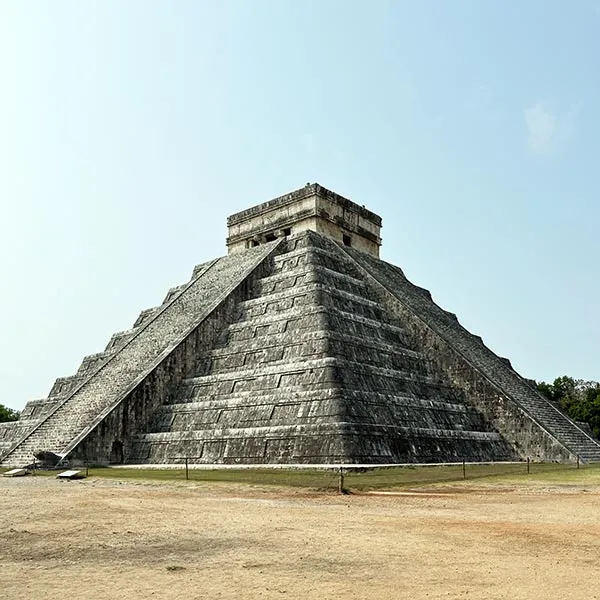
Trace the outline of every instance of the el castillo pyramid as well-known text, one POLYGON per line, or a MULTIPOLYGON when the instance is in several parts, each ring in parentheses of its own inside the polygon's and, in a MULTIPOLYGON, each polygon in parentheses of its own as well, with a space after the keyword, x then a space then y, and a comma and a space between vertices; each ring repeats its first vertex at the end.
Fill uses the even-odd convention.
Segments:
POLYGON ((28 402, 18 422, 0 424, 0 465, 27 466, 40 451, 51 452, 71 464, 157 464, 189 462, 215 464, 378 464, 531 459, 563 462, 600 460, 600 445, 586 431, 538 393, 533 382, 518 375, 507 359, 498 357, 460 324, 455 315, 435 305, 429 292, 408 282, 400 268, 379 260, 381 217, 315 183, 286 195, 229 217, 228 255, 194 267, 191 280, 170 290, 160 306, 142 312, 131 329, 113 335, 103 352, 85 357, 76 374, 57 379, 47 398, 28 402))

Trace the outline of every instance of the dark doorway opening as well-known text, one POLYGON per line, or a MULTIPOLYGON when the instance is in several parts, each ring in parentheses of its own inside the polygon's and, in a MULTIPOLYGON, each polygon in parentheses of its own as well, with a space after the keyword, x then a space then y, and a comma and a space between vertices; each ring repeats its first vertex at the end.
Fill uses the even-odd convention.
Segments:
POLYGON ((350 247, 351 245, 351 236, 346 234, 343 234, 343 244, 350 247))
POLYGON ((115 440, 112 444, 110 456, 110 464, 122 464, 124 461, 123 444, 120 440, 115 440))

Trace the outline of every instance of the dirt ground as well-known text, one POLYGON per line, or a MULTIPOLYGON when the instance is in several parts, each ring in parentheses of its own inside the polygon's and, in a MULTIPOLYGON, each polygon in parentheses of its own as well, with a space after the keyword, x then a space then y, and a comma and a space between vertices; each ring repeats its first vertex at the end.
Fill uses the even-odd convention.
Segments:
POLYGON ((0 478, 0 599, 71 600, 87 597, 96 600, 124 598, 205 599, 275 598, 312 599, 462 598, 477 599, 600 599, 600 486, 524 487, 471 485, 430 489, 424 494, 342 496, 284 488, 255 487, 226 484, 123 482, 92 478, 78 482, 64 482, 41 476, 16 479, 0 478))

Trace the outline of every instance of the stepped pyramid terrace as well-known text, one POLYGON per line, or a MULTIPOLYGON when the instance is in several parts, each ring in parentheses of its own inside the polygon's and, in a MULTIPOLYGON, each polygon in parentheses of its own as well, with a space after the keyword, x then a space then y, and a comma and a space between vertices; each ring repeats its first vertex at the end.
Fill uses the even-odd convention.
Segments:
POLYGON ((65 464, 163 464, 183 462, 214 464, 376 464, 535 459, 560 462, 600 460, 600 443, 536 391, 535 384, 516 373, 508 360, 497 356, 460 324, 456 316, 434 304, 429 292, 408 282, 401 269, 379 259, 381 218, 367 209, 314 183, 291 193, 228 217, 228 255, 196 266, 189 281, 170 289, 161 305, 141 312, 131 329, 113 335, 103 352, 85 357, 75 374, 57 379, 47 398, 29 401, 17 422, 0 424, 0 465, 17 467, 31 464, 40 451, 60 456, 65 464))

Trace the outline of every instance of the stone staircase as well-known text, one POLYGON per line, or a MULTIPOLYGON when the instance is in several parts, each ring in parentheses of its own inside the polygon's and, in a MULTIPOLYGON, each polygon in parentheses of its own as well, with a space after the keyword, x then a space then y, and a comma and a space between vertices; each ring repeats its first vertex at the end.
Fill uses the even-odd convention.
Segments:
POLYGON ((175 400, 157 409, 149 431, 137 437, 129 454, 131 462, 161 463, 185 460, 209 463, 255 463, 392 462, 444 460, 502 460, 516 457, 503 440, 461 396, 429 371, 427 363, 415 349, 408 347, 405 331, 387 315, 382 305, 371 299, 369 289, 354 266, 341 254, 318 246, 318 235, 305 233, 288 241, 288 251, 275 257, 272 273, 260 279, 253 298, 240 303, 236 321, 224 330, 216 347, 208 350, 199 363, 197 376, 183 381, 175 400))
POLYGON ((391 294, 407 307, 428 327, 449 343, 452 348, 460 353, 464 359, 529 415, 530 419, 564 446, 575 456, 586 462, 600 461, 600 444, 539 393, 528 380, 523 378, 513 370, 508 360, 497 356, 484 345, 480 337, 473 335, 460 325, 455 315, 442 309, 434 303, 429 292, 410 283, 399 268, 348 248, 341 249, 351 258, 353 263, 374 278, 391 294))
POLYGON ((0 455, 0 465, 21 466, 32 462, 34 453, 40 450, 49 450, 62 456, 72 449, 75 441, 81 440, 134 387, 140 383, 151 368, 185 336, 229 290, 261 263, 271 251, 275 244, 269 244, 243 254, 221 258, 195 267, 191 282, 170 290, 162 305, 142 312, 132 329, 112 336, 105 352, 85 357, 76 375, 68 378, 61 378, 54 384, 49 399, 52 407, 16 438, 0 455))

